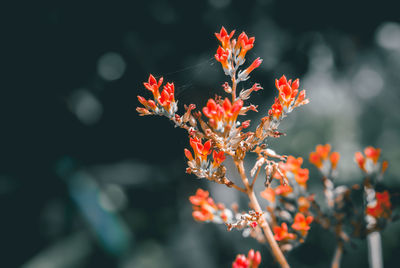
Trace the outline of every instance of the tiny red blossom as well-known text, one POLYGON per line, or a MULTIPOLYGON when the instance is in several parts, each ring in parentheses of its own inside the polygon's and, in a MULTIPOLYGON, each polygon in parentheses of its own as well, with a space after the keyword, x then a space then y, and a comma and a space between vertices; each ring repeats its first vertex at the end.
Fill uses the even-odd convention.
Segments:
POLYGON ((275 240, 277 241, 292 240, 296 239, 296 235, 288 232, 288 227, 286 223, 284 222, 280 225, 282 226, 275 226, 273 229, 275 235, 274 236, 275 240))
POLYGON ((242 59, 244 59, 245 56, 248 51, 253 48, 255 40, 255 37, 248 38, 247 34, 244 32, 243 32, 239 35, 237 44, 241 47, 241 50, 238 57, 242 59))
POLYGON ((375 172, 376 170, 381 151, 381 149, 372 147, 373 146, 369 146, 364 149, 364 152, 365 156, 360 152, 356 152, 355 155, 355 160, 361 170, 367 173, 375 172), (372 165, 366 164, 368 163, 366 162, 374 164, 372 165))
POLYGON ((194 210, 192 214, 193 218, 198 221, 208 221, 212 220, 214 216, 214 212, 218 209, 213 200, 210 196, 209 198, 209 192, 203 190, 199 188, 196 193, 196 195, 192 196, 189 197, 189 201, 193 204, 193 210, 194 210))
POLYGON ((340 158, 340 154, 337 152, 331 152, 331 146, 330 144, 327 144, 323 145, 317 145, 316 148, 315 152, 311 152, 309 156, 309 162, 317 167, 317 168, 322 169, 324 165, 325 162, 329 160, 329 161, 331 165, 331 170, 336 169, 338 162, 340 158))
POLYGON ((366 211, 367 214, 372 216, 376 218, 380 217, 384 217, 391 214, 391 207, 390 196, 387 190, 383 192, 376 192, 376 202, 374 207, 367 206, 366 211))
POLYGON ((255 252, 252 248, 248 253, 247 257, 243 254, 239 254, 237 255, 235 260, 232 264, 232 268, 258 268, 261 262, 261 255, 259 251, 257 251, 255 252))
POLYGON ((364 151, 366 157, 372 159, 375 165, 377 163, 380 155, 381 149, 372 147, 373 146, 368 146, 364 151))
POLYGON ((267 200, 271 203, 274 203, 276 198, 275 195, 275 190, 269 187, 268 188, 264 188, 266 189, 260 193, 261 197, 262 197, 267 200))
POLYGON ((158 82, 154 76, 150 74, 149 79, 148 77, 148 82, 145 82, 143 83, 146 88, 153 93, 154 97, 154 99, 158 99, 160 95, 159 92, 159 88, 162 84, 163 80, 163 77, 160 78, 158 82))
POLYGON ((226 158, 224 152, 222 151, 219 152, 213 151, 213 158, 214 160, 213 165, 215 166, 219 166, 226 158))
POLYGON ((292 227, 293 229, 301 232, 303 236, 305 235, 310 228, 310 226, 309 226, 312 222, 314 217, 310 216, 305 217, 302 213, 297 213, 295 217, 294 222, 292 225, 292 227))
POLYGON ((286 184, 287 185, 280 185, 275 188, 275 194, 278 195, 286 196, 293 192, 293 191, 292 187, 286 184))
POLYGON ((220 46, 219 46, 215 55, 215 59, 222 64, 222 68, 223 67, 225 71, 225 69, 229 69, 229 65, 228 60, 229 52, 230 51, 226 50, 220 46))
POLYGON ((257 58, 256 58, 253 62, 248 68, 243 71, 243 74, 249 75, 252 71, 260 66, 263 60, 259 57, 257 58))
POLYGON ((330 160, 332 169, 336 169, 338 162, 340 158, 340 154, 337 152, 332 152, 330 156, 330 160))
MULTIPOLYGON (((207 161, 207 157, 211 152, 211 140, 209 140, 203 144, 202 145, 201 139, 200 139, 196 137, 194 138, 190 138, 190 144, 194 152, 196 160, 197 159, 199 159, 203 161, 207 161)), ((189 157, 188 158, 190 161, 189 157)))
POLYGON ((303 90, 297 98, 299 85, 299 79, 296 79, 292 84, 292 80, 287 80, 284 75, 278 80, 277 78, 275 81, 275 85, 279 92, 278 98, 276 98, 274 103, 269 111, 269 115, 276 121, 280 120, 285 114, 290 112, 296 107, 308 103, 308 99, 305 99, 305 91, 303 90))
POLYGON ((224 27, 222 27, 219 33, 215 33, 215 35, 217 38, 221 43, 223 48, 225 49, 229 47, 230 40, 233 36, 235 32, 235 30, 233 30, 228 36, 228 33, 224 27))
POLYGON ((309 198, 307 198, 303 196, 302 196, 298 198, 297 202, 299 211, 303 213, 309 212, 308 211, 311 205, 310 202, 309 198))
POLYGON ((207 106, 203 108, 203 114, 210 119, 209 122, 210 126, 217 130, 223 131, 226 125, 231 126, 235 122, 240 111, 243 106, 243 101, 240 99, 237 100, 232 104, 228 98, 225 98, 224 103, 223 101, 222 105, 216 103, 213 99, 208 99, 207 106))

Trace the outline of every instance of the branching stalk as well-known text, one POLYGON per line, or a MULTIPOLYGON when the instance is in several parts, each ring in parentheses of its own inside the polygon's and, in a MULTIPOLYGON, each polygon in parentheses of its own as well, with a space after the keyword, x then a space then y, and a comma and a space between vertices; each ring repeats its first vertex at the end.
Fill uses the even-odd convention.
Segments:
MULTIPOLYGON (((286 268, 290 267, 285 257, 275 239, 271 229, 268 223, 264 217, 260 217, 260 225, 264 232, 264 234, 271 248, 271 252, 281 267, 286 268)), ((262 213, 262 210, 252 188, 249 184, 244 168, 242 159, 238 161, 234 161, 237 167, 242 180, 247 190, 246 193, 250 199, 251 205, 256 212, 262 213)))
POLYGON ((343 253, 343 242, 341 241, 340 240, 337 244, 337 246, 334 257, 332 263, 331 268, 339 268, 340 266, 341 260, 343 253))
POLYGON ((383 268, 381 241, 381 236, 379 232, 375 231, 367 235, 368 247, 368 252, 369 264, 370 268, 383 268))

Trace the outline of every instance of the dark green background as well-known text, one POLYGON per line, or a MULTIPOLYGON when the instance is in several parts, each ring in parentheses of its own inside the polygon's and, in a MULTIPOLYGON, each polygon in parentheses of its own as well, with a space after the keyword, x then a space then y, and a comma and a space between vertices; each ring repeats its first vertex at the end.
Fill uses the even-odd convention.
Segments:
MULTIPOLYGON (((137 95, 150 96, 141 84, 152 73, 176 84, 176 96, 180 104, 194 102, 200 107, 217 92, 222 94, 220 86, 225 80, 222 70, 213 58, 217 45, 214 33, 222 26, 256 36, 255 48, 248 54, 250 61, 259 56, 264 59, 263 65, 245 85, 259 81, 266 90, 255 94, 251 102, 259 105, 260 116, 266 113, 276 91, 273 87, 274 79, 286 73, 289 77, 308 77, 307 90, 311 95, 322 87, 334 93, 323 98, 315 97, 307 107, 300 109, 281 126, 289 135, 270 144, 280 153, 306 157, 316 144, 330 142, 343 154, 341 183, 358 183, 362 176, 352 161, 352 152, 368 145, 382 147, 384 158, 390 161, 386 185, 394 192, 400 188, 397 163, 400 159, 399 144, 399 109, 400 59, 398 50, 382 47, 377 36, 385 22, 399 22, 398 10, 388 1, 276 1, 270 0, 248 1, 219 0, 199 1, 35 1, 19 2, 4 8, 1 59, 4 70, 1 81, 0 180, 0 267, 45 267, 85 267, 229 267, 236 254, 247 252, 250 247, 261 250, 263 255, 262 267, 276 267, 266 248, 249 239, 243 239, 238 232, 227 233, 222 226, 196 224, 191 218, 191 208, 187 198, 199 187, 208 187, 206 183, 184 173, 185 167, 183 148, 188 146, 187 135, 162 118, 140 117, 136 114, 137 95), (83 204, 99 205, 96 192, 99 188, 124 201, 116 214, 132 234, 110 245, 98 238, 110 228, 118 228, 107 213, 94 216, 99 232, 86 218, 80 204, 69 189, 82 189, 84 197, 83 204), (358 71, 365 65, 379 73, 383 84, 372 98, 361 98, 354 87, 358 71), (74 114, 74 96, 82 91, 102 109, 98 119, 85 124, 74 114), (109 81, 99 74, 99 58, 110 52, 117 52, 127 66, 119 79, 109 81), (83 169, 99 187, 94 193, 87 193, 83 185, 74 185, 73 173, 83 169), (325 107, 340 107, 340 103, 328 103, 337 97, 354 102, 329 112, 325 107), (351 105, 357 106, 357 114, 343 112, 351 105), (344 83, 348 86, 336 93, 332 85, 340 89, 344 83), (38 256, 43 256, 38 266, 34 266, 38 256), (356 125, 357 134, 351 129, 356 125)), ((334 248, 334 238, 314 225, 306 244, 289 254, 289 261, 296 267, 328 267, 334 248)), ((398 223, 383 234, 386 267, 396 267, 400 246, 397 240, 400 235, 398 223)), ((366 244, 358 241, 355 248, 348 246, 342 267, 367 267, 366 244)), ((317 173, 311 168, 310 188, 317 192, 321 190, 317 173)), ((217 202, 225 201, 220 196, 214 196, 217 202)))

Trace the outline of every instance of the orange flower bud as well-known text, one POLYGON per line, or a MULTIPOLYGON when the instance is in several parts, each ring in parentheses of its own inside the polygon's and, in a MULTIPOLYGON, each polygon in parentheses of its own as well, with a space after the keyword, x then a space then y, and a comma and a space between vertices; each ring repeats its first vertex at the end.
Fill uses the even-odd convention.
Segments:
POLYGON ((332 152, 330 156, 331 165, 332 169, 336 169, 338 162, 340 158, 340 154, 337 152, 332 152))

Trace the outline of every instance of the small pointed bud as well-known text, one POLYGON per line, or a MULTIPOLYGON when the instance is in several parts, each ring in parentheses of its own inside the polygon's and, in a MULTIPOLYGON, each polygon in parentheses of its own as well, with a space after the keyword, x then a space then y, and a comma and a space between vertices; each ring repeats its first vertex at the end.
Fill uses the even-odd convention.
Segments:
POLYGON ((257 222, 254 221, 250 223, 250 225, 253 229, 254 228, 257 226, 257 222))
POLYGON ((387 171, 388 165, 388 161, 383 161, 382 164, 381 172, 382 174, 385 173, 386 169, 387 171))
POLYGON ((248 259, 252 260, 254 257, 255 253, 253 249, 249 250, 248 254, 247 258, 248 256, 248 259))
POLYGON ((187 160, 192 161, 193 159, 193 157, 191 153, 188 149, 185 148, 184 150, 185 156, 189 159, 187 160))
POLYGON ((250 125, 250 121, 252 120, 248 120, 243 122, 241 123, 243 124, 241 124, 244 129, 248 128, 250 125))
POLYGON ((253 261, 253 268, 255 268, 259 266, 261 262, 261 255, 259 251, 256 251, 253 261))
POLYGON ((330 156, 330 160, 332 169, 336 169, 338 162, 340 158, 340 154, 337 152, 332 152, 330 156))
POLYGON ((137 107, 136 109, 138 113, 139 111, 140 115, 140 116, 149 115, 153 114, 146 109, 142 107, 137 107))
POLYGON ((229 85, 228 82, 225 82, 222 86, 225 92, 229 94, 232 93, 232 89, 229 85))

